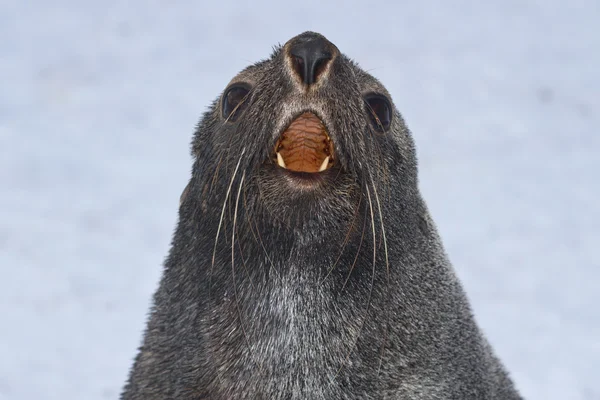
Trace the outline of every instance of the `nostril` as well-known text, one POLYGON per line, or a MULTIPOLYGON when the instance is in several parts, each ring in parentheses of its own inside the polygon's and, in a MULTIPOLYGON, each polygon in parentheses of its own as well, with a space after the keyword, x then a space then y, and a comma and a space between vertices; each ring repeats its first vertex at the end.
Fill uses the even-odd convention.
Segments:
POLYGON ((315 81, 318 80, 319 76, 322 74, 326 67, 328 62, 329 62, 330 58, 322 58, 316 61, 314 68, 314 77, 315 81))
POLYGON ((304 60, 300 57, 296 56, 292 56, 292 61, 295 72, 300 76, 303 81, 305 80, 306 73, 305 68, 305 64, 304 60))

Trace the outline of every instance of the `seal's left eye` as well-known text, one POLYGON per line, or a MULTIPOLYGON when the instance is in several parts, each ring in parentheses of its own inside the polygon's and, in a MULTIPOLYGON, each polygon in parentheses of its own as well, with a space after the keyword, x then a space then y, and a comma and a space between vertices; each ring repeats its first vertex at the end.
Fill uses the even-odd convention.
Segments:
POLYGON ((249 88, 245 85, 235 85, 228 88, 223 97, 222 104, 222 114, 224 118, 231 122, 235 121, 244 109, 249 92, 249 88))
POLYGON ((376 129, 381 132, 386 131, 390 127, 392 115, 392 108, 388 99, 382 95, 376 94, 370 94, 365 97, 365 101, 367 105, 367 108, 370 114, 372 122, 376 129))

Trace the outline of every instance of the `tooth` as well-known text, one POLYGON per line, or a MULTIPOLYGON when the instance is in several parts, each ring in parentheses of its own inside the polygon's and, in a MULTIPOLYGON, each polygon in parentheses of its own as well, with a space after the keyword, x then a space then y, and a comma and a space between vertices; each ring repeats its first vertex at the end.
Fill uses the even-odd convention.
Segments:
POLYGON ((327 167, 329 162, 330 157, 328 155, 324 160, 322 164, 319 169, 319 173, 320 172, 324 171, 327 167))
POLYGON ((277 152, 277 157, 278 165, 283 168, 286 168, 285 162, 284 162, 283 158, 279 152, 277 152))

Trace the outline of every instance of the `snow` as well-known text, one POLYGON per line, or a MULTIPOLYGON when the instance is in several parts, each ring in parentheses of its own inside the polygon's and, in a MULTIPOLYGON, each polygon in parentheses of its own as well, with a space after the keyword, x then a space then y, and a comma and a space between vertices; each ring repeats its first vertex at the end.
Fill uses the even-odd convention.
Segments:
POLYGON ((152 293, 156 288, 177 216, 178 198, 190 175, 189 141, 199 116, 230 80, 245 65, 268 56, 272 46, 308 29, 321 32, 386 85, 414 134, 419 154, 421 187, 451 258, 468 293, 480 323, 526 399, 600 400, 597 380, 600 376, 600 255, 596 250, 600 239, 600 132, 600 8, 595 0, 404 2, 246 2, 158 1, 7 0, 0 2, 0 314, 0 399, 106 399, 118 397, 141 337, 152 293))

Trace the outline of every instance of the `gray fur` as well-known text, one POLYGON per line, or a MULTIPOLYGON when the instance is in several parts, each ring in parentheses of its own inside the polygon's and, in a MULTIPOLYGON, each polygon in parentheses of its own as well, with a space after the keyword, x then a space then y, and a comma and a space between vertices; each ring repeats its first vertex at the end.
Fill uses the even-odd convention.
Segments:
POLYGON ((521 399, 510 379, 474 321, 468 300, 449 262, 418 188, 416 154, 411 134, 396 109, 388 133, 377 133, 369 120, 363 94, 374 91, 392 99, 383 86, 339 51, 314 88, 306 89, 290 69, 286 51, 288 45, 276 48, 271 57, 242 71, 232 82, 247 82, 252 88, 243 113, 236 122, 223 121, 218 98, 199 123, 192 145, 194 160, 192 176, 180 202, 179 220, 160 285, 156 293, 144 338, 121 398, 125 400, 182 399, 494 399, 498 400, 521 399), (318 188, 302 189, 285 178, 269 158, 278 136, 294 116, 309 108, 323 119, 336 148, 337 162, 318 188))

